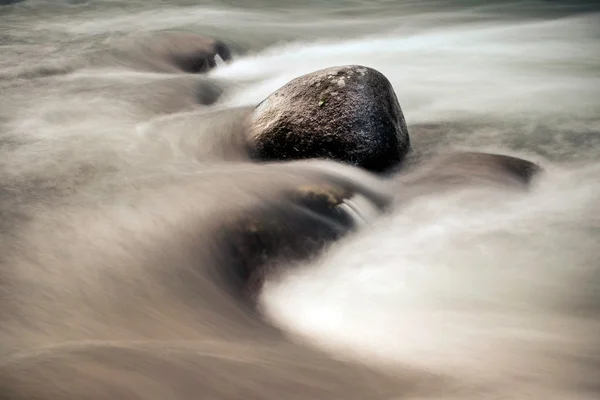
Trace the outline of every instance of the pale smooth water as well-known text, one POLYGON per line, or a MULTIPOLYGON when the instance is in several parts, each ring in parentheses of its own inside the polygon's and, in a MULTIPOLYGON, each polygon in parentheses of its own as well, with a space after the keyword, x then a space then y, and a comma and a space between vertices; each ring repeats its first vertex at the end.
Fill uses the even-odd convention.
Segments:
POLYGON ((72 170, 92 167, 102 179, 121 179, 115 171, 141 170, 153 173, 190 170, 197 152, 195 135, 213 128, 214 119, 205 118, 193 100, 192 86, 202 83, 224 93, 213 109, 256 105, 270 93, 298 75, 334 65, 359 64, 379 69, 393 84, 408 123, 414 152, 424 153, 466 149, 517 155, 538 162, 546 169, 528 194, 465 192, 431 196, 399 206, 367 228, 337 244, 315 264, 299 267, 268 285, 261 301, 268 315, 297 339, 358 357, 419 366, 472 379, 497 380, 503 385, 531 385, 530 393, 555 394, 557 399, 584 398, 599 385, 588 373, 599 365, 600 227, 600 16, 594 2, 526 1, 302 1, 29 1, 0 9, 0 177, 6 183, 51 179, 68 180, 72 170), (140 70, 104 53, 126 36, 181 29, 219 38, 233 48, 235 61, 202 77, 140 70))

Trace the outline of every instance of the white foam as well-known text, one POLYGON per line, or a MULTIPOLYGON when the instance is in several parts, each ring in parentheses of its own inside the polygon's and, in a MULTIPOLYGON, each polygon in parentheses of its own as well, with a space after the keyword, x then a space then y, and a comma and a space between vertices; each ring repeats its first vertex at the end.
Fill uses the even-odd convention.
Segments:
POLYGON ((466 379, 502 379, 506 385, 533 380, 548 387, 585 376, 586 364, 579 359, 583 351, 594 351, 600 324, 593 316, 579 312, 599 300, 588 296, 597 290, 596 276, 600 255, 595 234, 600 227, 600 192, 596 177, 600 167, 565 174, 556 172, 531 194, 499 196, 497 192, 467 192, 423 198, 406 205, 335 247, 321 260, 268 285, 262 299, 267 315, 295 336, 349 356, 375 359, 381 362, 406 364, 453 375, 463 374, 466 379))
POLYGON ((599 15, 554 20, 496 24, 467 24, 426 30, 418 33, 390 32, 343 41, 322 40, 317 42, 284 44, 235 61, 227 67, 214 71, 213 76, 249 83, 244 89, 237 92, 228 100, 231 105, 254 105, 294 77, 333 65, 360 64, 372 67, 384 73, 392 82, 409 122, 434 122, 443 119, 457 119, 478 115, 523 117, 530 113, 549 115, 569 112, 578 117, 591 116, 598 111, 598 98, 595 88, 600 85, 600 76, 585 68, 600 63, 600 57, 595 49, 597 42, 594 35, 600 22, 599 15), (573 67, 581 73, 573 74, 573 67))

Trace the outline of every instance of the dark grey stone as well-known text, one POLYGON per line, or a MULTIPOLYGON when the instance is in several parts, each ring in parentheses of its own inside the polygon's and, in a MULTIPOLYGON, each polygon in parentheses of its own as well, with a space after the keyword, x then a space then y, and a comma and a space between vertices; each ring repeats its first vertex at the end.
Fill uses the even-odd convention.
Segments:
POLYGON ((377 172, 385 170, 398 164, 410 149, 408 130, 402 111, 392 86, 386 77, 375 69, 356 65, 329 68, 298 77, 279 89, 258 105, 249 119, 248 137, 254 158, 265 161, 316 158, 336 160, 377 172))
POLYGON ((207 39, 204 45, 200 42, 198 48, 188 52, 173 53, 171 56, 173 61, 182 71, 190 73, 201 73, 206 72, 217 66, 219 62, 227 62, 231 60, 231 53, 228 47, 221 41, 212 39, 207 39))

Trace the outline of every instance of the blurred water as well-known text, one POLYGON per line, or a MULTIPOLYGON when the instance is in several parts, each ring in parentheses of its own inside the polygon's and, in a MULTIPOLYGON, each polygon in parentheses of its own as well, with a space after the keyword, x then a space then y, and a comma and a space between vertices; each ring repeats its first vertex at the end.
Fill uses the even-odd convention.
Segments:
POLYGON ((339 244, 318 263, 301 268, 269 286, 262 301, 269 316, 303 338, 360 355, 375 355, 387 362, 413 363, 506 382, 517 377, 546 387, 575 385, 587 365, 579 359, 585 356, 597 363, 600 250, 600 19, 595 2, 524 1, 375 1, 359 0, 284 2, 280 1, 29 1, 0 9, 0 165, 4 182, 67 177, 82 165, 108 177, 124 165, 167 171, 195 163, 194 135, 214 123, 197 110, 192 87, 213 84, 224 92, 215 109, 255 105, 282 84, 301 74, 333 65, 360 64, 378 69, 391 80, 405 113, 415 153, 471 149, 520 155, 541 163, 547 169, 530 194, 501 196, 478 192, 431 196, 402 206, 367 230, 339 244), (140 70, 108 54, 121 38, 178 28, 221 38, 234 50, 235 62, 203 77, 140 70))

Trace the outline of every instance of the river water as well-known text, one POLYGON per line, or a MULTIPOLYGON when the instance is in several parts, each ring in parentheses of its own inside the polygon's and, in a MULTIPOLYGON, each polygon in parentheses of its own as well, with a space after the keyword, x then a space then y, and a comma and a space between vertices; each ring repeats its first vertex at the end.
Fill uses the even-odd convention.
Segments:
POLYGON ((114 173, 113 166, 131 165, 150 170, 172 171, 194 161, 194 134, 216 122, 199 114, 190 88, 198 84, 222 94, 214 109, 253 106, 293 77, 333 65, 360 64, 380 70, 392 82, 408 123, 414 152, 429 153, 460 149, 490 151, 521 156, 540 163, 545 171, 528 194, 505 196, 458 193, 425 197, 405 205, 361 232, 337 244, 316 263, 297 269, 267 286, 261 302, 270 317, 302 341, 382 361, 422 365, 431 369, 510 382, 512 378, 546 385, 559 384, 572 399, 599 388, 586 373, 599 365, 600 229, 600 15, 593 1, 417 1, 375 0, 297 1, 253 0, 191 1, 123 0, 57 1, 30 0, 0 8, 0 173, 6 183, 68 178, 69 173, 83 164, 114 173), (147 70, 134 54, 110 53, 120 43, 156 32, 184 30, 219 38, 232 48, 234 61, 202 77, 147 70))

